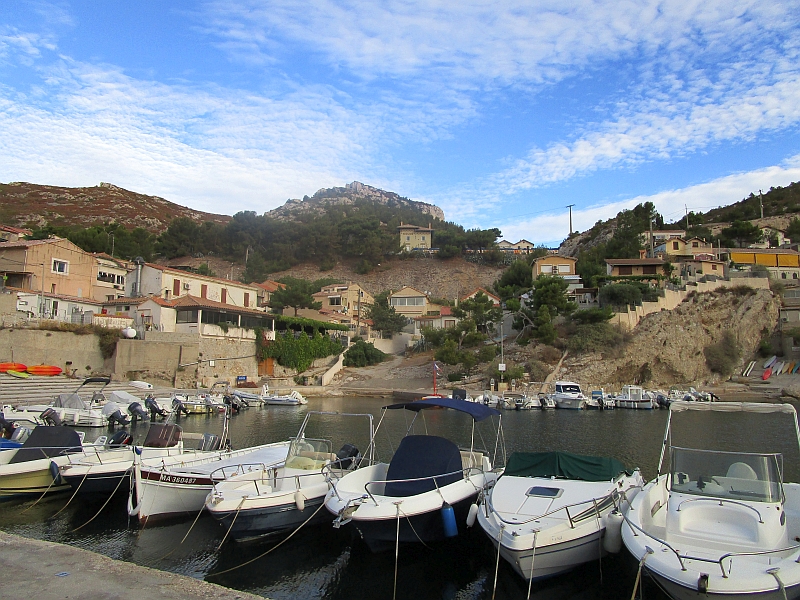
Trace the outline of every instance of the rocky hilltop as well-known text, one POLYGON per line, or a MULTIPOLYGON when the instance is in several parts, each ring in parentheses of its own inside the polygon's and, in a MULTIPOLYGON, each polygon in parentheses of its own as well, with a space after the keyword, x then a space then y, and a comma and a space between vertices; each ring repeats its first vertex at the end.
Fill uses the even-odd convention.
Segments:
POLYGON ((167 228, 171 220, 178 217, 187 217, 199 223, 209 221, 224 224, 230 220, 229 216, 203 212, 184 207, 159 197, 136 193, 108 183, 101 183, 97 186, 76 188, 41 185, 22 182, 0 184, 0 222, 11 225, 36 228, 49 224, 57 226, 76 225, 85 227, 115 221, 129 228, 142 227, 153 233, 161 233, 167 228))
POLYGON ((620 348, 610 348, 604 354, 592 353, 566 358, 558 378, 572 379, 584 385, 618 390, 624 385, 647 379, 644 383, 650 388, 681 384, 701 386, 718 384, 721 376, 710 371, 706 363, 704 348, 720 341, 725 331, 729 330, 735 335, 741 350, 741 363, 745 364, 757 349, 765 332, 772 332, 778 320, 780 298, 763 289, 744 294, 721 290, 691 295, 673 311, 664 311, 646 316, 630 335, 630 340, 620 348))
POLYGON ((393 192, 389 192, 355 181, 342 187, 326 188, 320 189, 311 197, 306 196, 302 199, 290 199, 282 206, 265 213, 270 217, 281 220, 295 220, 307 215, 322 215, 328 207, 339 205, 353 205, 360 201, 368 201, 392 207, 412 209, 439 219, 444 220, 444 214, 441 208, 431 204, 410 200, 393 192))

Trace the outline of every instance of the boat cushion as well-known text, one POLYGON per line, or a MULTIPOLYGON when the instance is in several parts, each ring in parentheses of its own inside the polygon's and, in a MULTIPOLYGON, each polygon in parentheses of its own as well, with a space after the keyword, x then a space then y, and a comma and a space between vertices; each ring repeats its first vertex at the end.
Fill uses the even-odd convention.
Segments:
POLYGON ((582 480, 587 481, 610 481, 627 470, 623 464, 614 458, 579 455, 566 452, 516 452, 511 455, 503 475, 523 477, 551 477, 582 480))
POLYGON ((173 424, 162 424, 152 423, 149 428, 143 446, 153 448, 168 448, 176 446, 182 437, 182 430, 180 426, 173 424))
POLYGON ((403 438, 389 465, 386 476, 385 496, 405 497, 424 493, 463 479, 461 454, 459 448, 451 441, 442 437, 422 435, 411 435, 403 438), (396 481, 423 478, 418 481, 396 481), (435 477, 435 483, 433 477, 439 475, 443 477, 435 477))
POLYGON ((36 426, 28 438, 11 459, 8 464, 16 464, 44 458, 49 458, 72 452, 80 451, 82 447, 80 436, 77 431, 66 427, 50 426, 36 426))

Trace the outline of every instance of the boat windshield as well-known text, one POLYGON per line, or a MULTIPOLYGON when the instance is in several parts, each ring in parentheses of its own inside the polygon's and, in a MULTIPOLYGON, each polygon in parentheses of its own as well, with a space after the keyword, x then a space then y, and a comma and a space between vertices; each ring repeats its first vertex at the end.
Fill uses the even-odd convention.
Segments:
POLYGON ((698 450, 673 447, 671 451, 671 460, 672 468, 670 489, 675 492, 745 501, 768 502, 780 502, 782 498, 782 480, 781 475, 783 471, 782 454, 759 454, 698 450))
POLYGON ((287 468, 301 469, 306 470, 319 470, 335 457, 332 453, 332 442, 328 440, 306 438, 296 438, 291 441, 285 464, 287 468))
POLYGON ((574 393, 578 394, 581 393, 580 385, 575 384, 561 384, 556 386, 556 391, 563 393, 574 393))

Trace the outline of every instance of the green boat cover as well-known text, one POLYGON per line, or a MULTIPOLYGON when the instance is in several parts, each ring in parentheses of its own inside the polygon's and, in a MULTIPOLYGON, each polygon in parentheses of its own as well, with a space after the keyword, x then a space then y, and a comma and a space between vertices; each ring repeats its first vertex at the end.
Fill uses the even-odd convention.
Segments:
POLYGON ((610 481, 626 470, 626 466, 614 458, 579 455, 566 452, 515 452, 510 457, 503 475, 523 477, 533 477, 560 478, 590 481, 610 481))

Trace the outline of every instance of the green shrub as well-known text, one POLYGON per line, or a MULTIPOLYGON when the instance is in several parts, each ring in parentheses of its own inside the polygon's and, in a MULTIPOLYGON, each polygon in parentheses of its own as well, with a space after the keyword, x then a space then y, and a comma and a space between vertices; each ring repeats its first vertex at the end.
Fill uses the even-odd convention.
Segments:
POLYGON ((349 367, 363 367, 368 366, 382 362, 386 359, 386 354, 375 348, 373 344, 365 342, 359 339, 349 347, 344 356, 344 366, 349 367))
POLYGON ((602 323, 607 321, 613 317, 613 311, 609 306, 604 308, 590 308, 576 311, 571 316, 571 320, 575 322, 584 324, 595 323, 602 323))
POLYGON ((609 306, 626 306, 640 304, 643 298, 642 291, 640 287, 631 283, 620 283, 603 286, 600 290, 599 295, 600 306, 604 307, 609 306))
POLYGON ((607 350, 624 343, 624 336, 618 328, 608 323, 591 323, 578 325, 575 331, 567 341, 567 349, 574 354, 578 354, 582 352, 601 351, 607 350))
MULTIPOLYGON (((295 369, 299 374, 309 368, 315 359, 339 354, 342 349, 341 343, 327 336, 323 336, 316 330, 311 338, 303 331, 297 338, 290 330, 287 334, 277 335, 275 340, 263 344, 258 343, 257 355, 262 360, 270 357, 275 358, 280 365, 295 369)), ((257 340, 261 339, 260 331, 257 331, 257 340)))
POLYGON ((737 365, 741 355, 740 347, 735 336, 730 330, 726 330, 718 343, 708 345, 704 349, 704 353, 708 367, 712 371, 724 376, 730 375, 737 365))
POLYGON ((543 382, 552 370, 543 362, 536 360, 532 360, 527 366, 527 370, 529 373, 532 381, 543 382))
POLYGON ((497 346, 483 346, 478 352, 477 357, 479 362, 489 362, 493 360, 497 355, 497 346))

